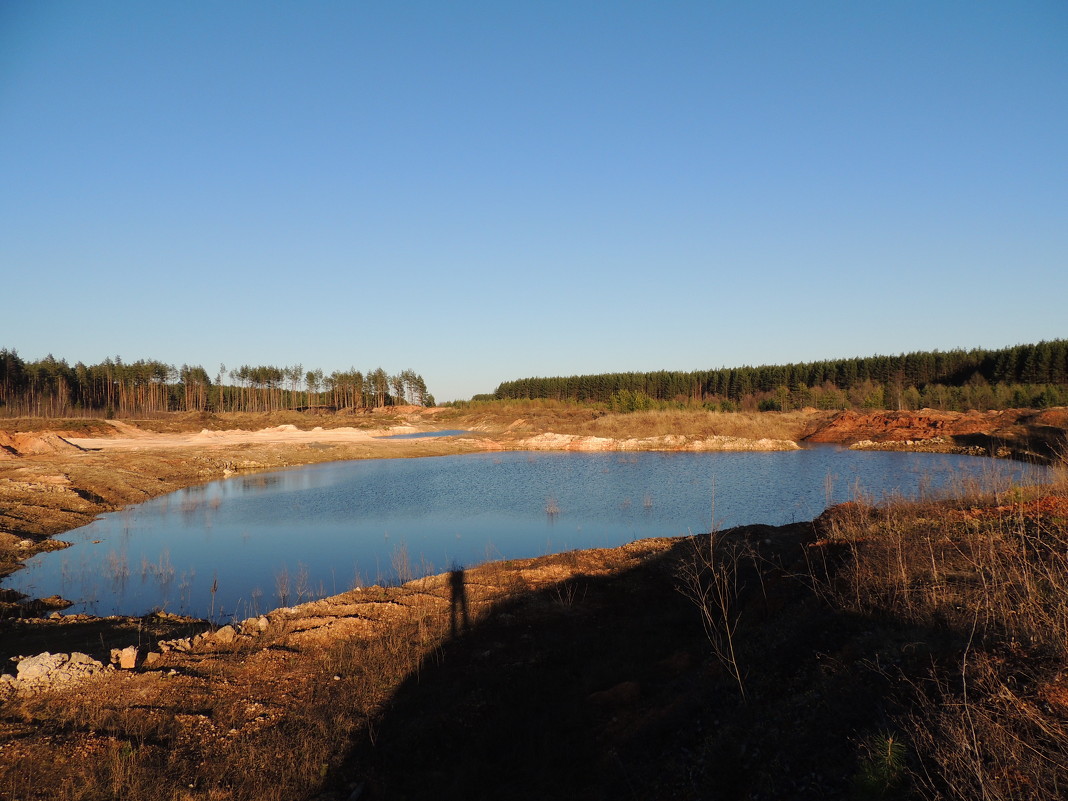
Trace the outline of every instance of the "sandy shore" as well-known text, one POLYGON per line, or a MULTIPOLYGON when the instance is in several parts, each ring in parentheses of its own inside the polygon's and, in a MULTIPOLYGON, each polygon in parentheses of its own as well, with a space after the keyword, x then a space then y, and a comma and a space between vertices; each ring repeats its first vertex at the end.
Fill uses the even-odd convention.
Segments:
MULTIPOLYGON (((436 432, 411 425, 400 425, 379 429, 343 427, 325 429, 320 426, 306 431, 288 423, 254 431, 240 429, 174 433, 163 434, 145 431, 123 423, 111 422, 116 436, 98 437, 63 437, 65 441, 83 450, 117 452, 162 449, 216 449, 255 445, 369 444, 388 446, 405 442, 401 440, 389 441, 391 436, 424 432, 431 436, 436 432)), ((768 438, 756 439, 727 436, 698 438, 675 435, 639 438, 612 438, 547 432, 530 437, 492 437, 472 432, 470 437, 458 436, 453 439, 477 440, 484 450, 518 450, 621 451, 650 450, 681 451, 750 451, 793 450, 799 447, 794 441, 768 438)))
POLYGON ((280 444, 343 443, 366 443, 393 435, 418 432, 418 428, 408 425, 397 426, 381 429, 366 429, 346 427, 326 429, 319 427, 303 431, 290 423, 254 431, 238 429, 223 431, 202 430, 194 433, 171 433, 163 434, 144 431, 123 423, 112 423, 118 435, 111 437, 64 437, 68 442, 85 450, 116 451, 130 450, 216 447, 230 447, 253 444, 264 445, 280 444))

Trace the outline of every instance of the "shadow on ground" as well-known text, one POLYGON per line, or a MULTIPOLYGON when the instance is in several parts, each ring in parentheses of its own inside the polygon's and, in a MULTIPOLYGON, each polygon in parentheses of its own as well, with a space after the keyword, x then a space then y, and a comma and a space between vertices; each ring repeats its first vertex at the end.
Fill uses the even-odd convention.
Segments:
POLYGON ((736 635, 748 701, 742 704, 736 682, 711 655, 696 607, 678 591, 678 565, 694 547, 688 539, 631 570, 611 576, 577 576, 557 586, 505 601, 427 659, 398 689, 375 728, 357 734, 342 768, 328 782, 339 798, 402 799, 634 799, 854 798, 858 743, 867 735, 892 727, 894 689, 886 677, 908 645, 912 659, 930 661, 946 634, 884 627, 877 636, 869 619, 830 610, 802 579, 804 544, 813 538, 810 523, 776 528, 756 526, 731 531, 760 547, 761 575, 751 569, 742 574, 742 618, 736 635))

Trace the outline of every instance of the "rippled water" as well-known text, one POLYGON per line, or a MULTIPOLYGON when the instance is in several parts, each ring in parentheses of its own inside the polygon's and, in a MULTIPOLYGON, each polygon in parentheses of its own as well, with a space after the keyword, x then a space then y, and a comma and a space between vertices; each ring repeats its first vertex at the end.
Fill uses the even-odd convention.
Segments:
POLYGON ((519 558, 578 548, 613 546, 643 537, 708 532, 714 515, 718 528, 755 522, 777 524, 813 518, 829 504, 852 498, 859 488, 877 498, 892 492, 910 496, 974 476, 1023 471, 1022 466, 973 457, 820 449, 766 453, 510 453, 332 463, 234 478, 184 490, 102 518, 59 538, 73 543, 70 548, 32 558, 3 585, 37 597, 58 594, 77 603, 72 610, 104 614, 141 614, 156 609, 220 618, 248 615, 364 585, 396 580, 398 566, 418 574, 500 558, 519 558))

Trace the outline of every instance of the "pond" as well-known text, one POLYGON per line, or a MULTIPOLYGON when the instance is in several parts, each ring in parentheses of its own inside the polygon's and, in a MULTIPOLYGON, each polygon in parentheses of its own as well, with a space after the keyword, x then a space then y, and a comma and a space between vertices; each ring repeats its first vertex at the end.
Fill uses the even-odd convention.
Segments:
POLYGON ((103 517, 58 538, 73 544, 67 549, 33 557, 2 585, 39 598, 57 594, 76 603, 70 612, 140 615, 156 609, 218 619, 243 617, 353 588, 498 559, 521 558, 568 550, 616 546, 643 537, 684 535, 749 523, 780 524, 814 518, 829 504, 851 499, 860 491, 876 499, 891 493, 912 497, 976 477, 1013 474, 1019 479, 1031 467, 975 457, 842 450, 830 446, 794 451, 763 453, 610 453, 512 452, 426 458, 340 462, 233 478, 191 488, 103 517))
POLYGON ((380 439, 414 439, 435 438, 466 435, 472 433, 466 430, 452 429, 447 430, 425 431, 389 435, 378 437, 380 439))

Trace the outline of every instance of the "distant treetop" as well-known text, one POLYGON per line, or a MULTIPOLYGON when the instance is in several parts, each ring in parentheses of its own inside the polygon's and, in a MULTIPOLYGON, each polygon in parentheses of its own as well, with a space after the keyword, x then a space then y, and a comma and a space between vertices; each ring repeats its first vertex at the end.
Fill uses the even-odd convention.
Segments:
POLYGON ((847 358, 795 364, 728 368, 687 372, 671 371, 616 373, 562 377, 526 378, 500 383, 492 397, 498 399, 549 399, 606 404, 623 412, 667 404, 698 405, 724 409, 743 408, 784 409, 812 406, 823 408, 974 408, 1041 407, 1068 404, 1068 340, 1061 339, 992 350, 982 349, 915 352, 901 355, 847 358))

